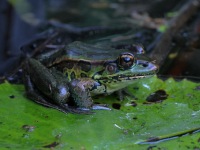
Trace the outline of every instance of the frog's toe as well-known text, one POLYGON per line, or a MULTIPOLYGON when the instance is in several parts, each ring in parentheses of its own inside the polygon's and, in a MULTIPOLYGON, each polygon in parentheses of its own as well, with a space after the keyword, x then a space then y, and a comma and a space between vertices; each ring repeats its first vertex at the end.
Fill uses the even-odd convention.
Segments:
POLYGON ((112 110, 106 106, 108 105, 102 104, 103 105, 100 104, 96 105, 98 104, 92 106, 93 111, 94 110, 112 110))

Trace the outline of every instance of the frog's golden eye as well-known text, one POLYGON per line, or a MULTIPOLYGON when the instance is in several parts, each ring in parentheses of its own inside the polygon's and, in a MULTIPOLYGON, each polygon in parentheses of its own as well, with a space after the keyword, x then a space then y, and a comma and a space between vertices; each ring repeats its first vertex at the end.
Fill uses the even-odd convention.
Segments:
POLYGON ((120 67, 124 69, 128 69, 130 68, 134 65, 135 61, 135 58, 133 54, 129 53, 123 53, 119 56, 118 61, 119 68, 120 67))

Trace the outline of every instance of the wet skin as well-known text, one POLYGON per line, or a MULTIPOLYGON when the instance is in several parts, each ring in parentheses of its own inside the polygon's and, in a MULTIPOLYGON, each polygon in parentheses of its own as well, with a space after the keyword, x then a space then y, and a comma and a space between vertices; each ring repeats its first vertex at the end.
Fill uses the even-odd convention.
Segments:
POLYGON ((60 48, 54 49, 54 51, 43 54, 35 58, 28 58, 24 64, 24 80, 27 93, 27 96, 34 101, 43 105, 57 109, 63 112, 80 113, 86 113, 92 109, 110 109, 102 105, 97 105, 93 104, 92 96, 100 94, 110 94, 116 91, 118 91, 141 79, 155 75, 158 70, 157 65, 152 62, 149 58, 145 56, 142 46, 136 45, 132 45, 127 48, 116 49, 116 48, 105 47, 84 43, 77 41, 60 48))

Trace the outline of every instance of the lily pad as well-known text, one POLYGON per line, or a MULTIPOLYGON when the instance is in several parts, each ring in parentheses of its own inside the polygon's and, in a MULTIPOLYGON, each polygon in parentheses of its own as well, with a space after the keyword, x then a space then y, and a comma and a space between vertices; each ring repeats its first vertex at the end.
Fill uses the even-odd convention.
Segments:
POLYGON ((94 114, 89 115, 71 114, 65 114, 56 110, 44 107, 33 102, 25 97, 24 85, 13 85, 6 82, 0 85, 0 138, 0 149, 46 149, 50 148, 61 149, 143 149, 200 149, 200 122, 200 84, 192 82, 187 80, 183 80, 178 82, 171 78, 165 81, 160 80, 156 77, 152 78, 146 79, 128 87, 128 91, 134 94, 134 96, 125 96, 125 100, 121 101, 115 95, 94 97, 96 102, 107 103, 112 109, 111 111, 103 110, 96 110, 94 114), (155 101, 147 101, 147 98, 155 92, 160 90, 163 91, 165 98, 154 97, 155 101))

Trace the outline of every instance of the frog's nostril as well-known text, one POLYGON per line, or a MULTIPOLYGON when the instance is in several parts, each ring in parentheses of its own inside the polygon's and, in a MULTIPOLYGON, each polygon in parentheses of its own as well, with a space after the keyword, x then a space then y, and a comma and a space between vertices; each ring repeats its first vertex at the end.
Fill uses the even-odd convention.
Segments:
POLYGON ((141 65, 144 67, 148 67, 149 63, 147 62, 145 62, 141 65))

